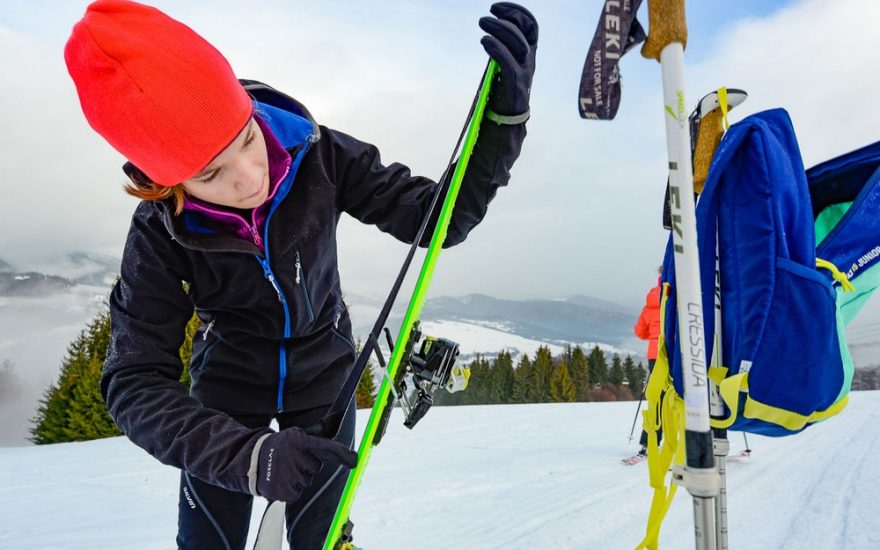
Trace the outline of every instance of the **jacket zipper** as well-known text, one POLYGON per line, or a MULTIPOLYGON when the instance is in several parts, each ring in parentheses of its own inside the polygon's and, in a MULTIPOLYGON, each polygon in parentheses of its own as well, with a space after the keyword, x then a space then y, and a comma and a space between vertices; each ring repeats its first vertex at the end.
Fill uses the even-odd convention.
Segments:
MULTIPOLYGON (((272 271, 270 261, 270 251, 268 235, 269 225, 278 204, 276 193, 281 186, 279 183, 273 196, 273 202, 263 226, 264 258, 254 256, 263 268, 265 277, 274 288, 283 307, 285 321, 283 339, 279 346, 279 378, 276 402, 276 409, 279 413, 284 410, 283 395, 287 372, 286 347, 286 342, 291 336, 291 312, 285 296, 272 271)), ((311 133, 306 139, 306 143, 285 173, 282 179, 287 178, 291 172, 296 172, 310 146, 317 141, 318 137, 311 133)))
POLYGON ((299 250, 295 250, 295 267, 296 271, 295 280, 296 285, 301 286, 309 322, 311 324, 314 320, 314 314, 304 275, 299 250))

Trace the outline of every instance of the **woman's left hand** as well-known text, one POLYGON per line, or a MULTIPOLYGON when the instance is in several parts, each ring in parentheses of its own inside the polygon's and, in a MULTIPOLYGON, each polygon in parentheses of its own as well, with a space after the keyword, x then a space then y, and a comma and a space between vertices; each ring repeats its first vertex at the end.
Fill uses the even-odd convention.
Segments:
POLYGON ((501 70, 500 81, 493 86, 489 102, 489 109, 498 115, 507 116, 528 115, 530 91, 535 68, 535 59, 538 36, 538 24, 534 17, 526 8, 510 2, 500 2, 492 5, 490 11, 494 17, 482 17, 479 21, 479 27, 489 34, 481 39, 481 43, 489 56, 497 62, 501 70))

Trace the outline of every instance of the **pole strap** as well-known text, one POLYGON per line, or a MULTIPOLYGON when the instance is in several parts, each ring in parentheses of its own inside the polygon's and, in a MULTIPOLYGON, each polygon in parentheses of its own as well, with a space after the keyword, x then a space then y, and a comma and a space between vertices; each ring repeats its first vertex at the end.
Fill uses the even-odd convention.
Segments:
POLYGON ((528 121, 530 117, 530 109, 528 109, 523 113, 516 115, 501 115, 486 108, 485 117, 491 121, 501 125, 516 125, 524 123, 528 121))

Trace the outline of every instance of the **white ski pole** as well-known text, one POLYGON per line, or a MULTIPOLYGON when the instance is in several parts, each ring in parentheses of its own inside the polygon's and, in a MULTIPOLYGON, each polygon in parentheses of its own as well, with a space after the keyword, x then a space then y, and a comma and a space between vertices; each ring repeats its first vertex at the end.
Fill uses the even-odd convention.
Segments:
POLYGON ((714 467, 712 436, 709 419, 708 384, 701 286, 699 272, 692 168, 687 104, 684 91, 685 86, 683 54, 687 36, 684 0, 648 0, 649 34, 641 55, 661 61, 670 183, 670 192, 681 355, 684 379, 686 466, 673 474, 676 482, 686 487, 693 498, 696 550, 715 550, 714 499, 719 489, 719 476, 714 467))

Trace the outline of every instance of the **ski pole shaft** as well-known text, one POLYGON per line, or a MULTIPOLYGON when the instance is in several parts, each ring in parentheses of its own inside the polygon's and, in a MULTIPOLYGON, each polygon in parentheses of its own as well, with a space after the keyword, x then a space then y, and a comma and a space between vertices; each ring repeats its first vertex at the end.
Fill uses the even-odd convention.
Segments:
POLYGON ((648 380, 648 376, 646 375, 645 379, 644 379, 637 408, 632 425, 628 440, 628 442, 631 442, 634 434, 634 431, 640 410, 640 408, 645 396, 645 388, 648 380))
POLYGON ((715 452, 715 457, 719 480, 719 492, 715 499, 715 531, 717 550, 728 550, 727 486, 726 481, 726 462, 730 447, 726 429, 714 429, 713 432, 714 439, 713 443, 715 452))
POLYGON ((682 371, 684 375, 685 427, 687 489, 693 496, 696 550, 715 550, 714 509, 713 499, 718 491, 718 474, 715 470, 709 416, 707 365, 705 348, 702 299, 693 194, 693 175, 690 151, 690 139, 685 95, 684 62, 683 56, 687 33, 683 0, 648 0, 650 34, 642 51, 643 56, 656 59, 661 63, 670 182, 670 200, 679 322, 682 371))

